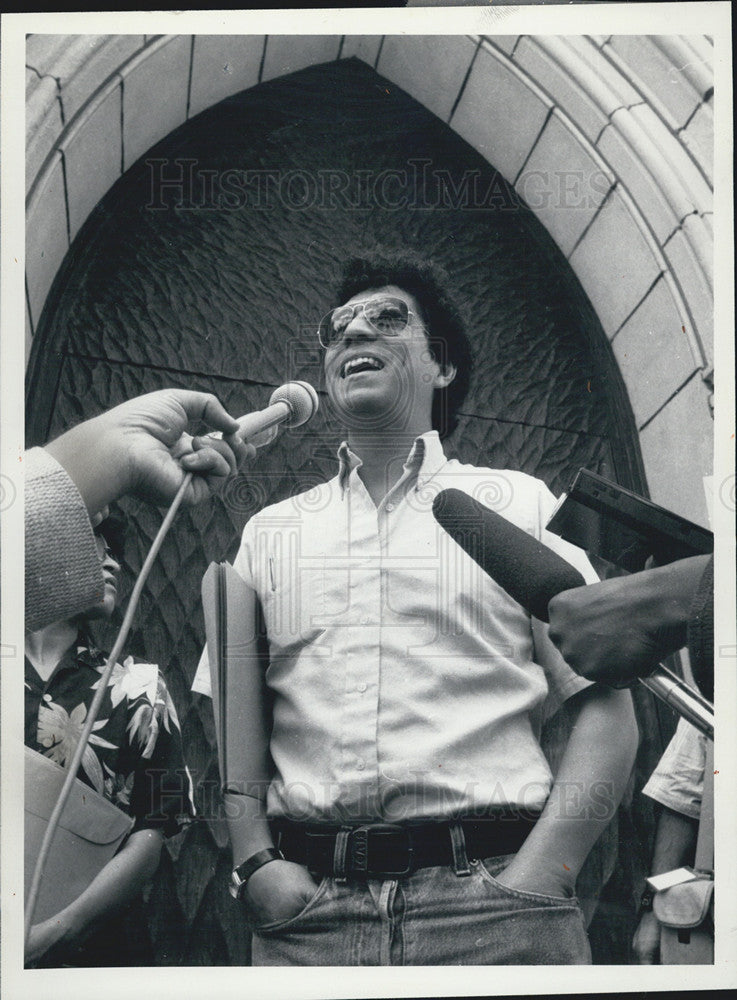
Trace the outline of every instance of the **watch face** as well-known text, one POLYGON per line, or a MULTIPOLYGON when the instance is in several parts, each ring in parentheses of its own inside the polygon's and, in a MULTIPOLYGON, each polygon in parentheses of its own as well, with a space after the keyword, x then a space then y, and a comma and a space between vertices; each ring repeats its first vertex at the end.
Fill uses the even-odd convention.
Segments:
POLYGON ((233 870, 231 874, 231 879, 229 887, 229 892, 234 899, 239 899, 242 891, 246 883, 240 876, 236 870, 233 870))
POLYGON ((231 872, 231 882, 229 889, 232 896, 237 899, 241 898, 248 880, 252 874, 265 864, 272 860, 283 859, 283 854, 277 848, 266 848, 248 859, 231 872))

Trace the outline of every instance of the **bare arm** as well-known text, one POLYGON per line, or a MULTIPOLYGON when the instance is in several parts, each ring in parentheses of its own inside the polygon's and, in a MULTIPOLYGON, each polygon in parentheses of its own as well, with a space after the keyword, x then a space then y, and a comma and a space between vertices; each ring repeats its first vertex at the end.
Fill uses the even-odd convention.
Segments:
MULTIPOLYGON (((668 808, 664 806, 657 825, 651 869, 651 874, 656 875, 670 871, 692 861, 698 833, 698 821, 668 808)), ((642 914, 633 939, 633 950, 638 964, 657 964, 659 958, 660 936, 660 926, 653 911, 647 911, 642 914)))
MULTIPOLYGON (((300 911, 316 891, 317 885, 305 867, 283 860, 272 860, 257 870, 248 880, 243 900, 255 922, 261 924, 288 919, 300 911)), ((234 866, 238 866, 250 857, 265 848, 274 846, 265 811, 265 803, 256 797, 224 793, 224 800, 233 856, 234 866)))
POLYGON ((133 833, 118 854, 113 857, 81 895, 62 911, 31 928, 26 951, 26 962, 38 961, 51 947, 68 946, 81 942, 97 921, 135 896, 152 877, 158 866, 163 838, 160 830, 144 829, 133 833))
POLYGON ((506 886, 557 896, 571 895, 579 872, 594 844, 616 812, 627 784, 638 746, 638 732, 629 692, 611 690, 595 686, 578 694, 580 709, 545 809, 516 857, 498 878, 506 886))

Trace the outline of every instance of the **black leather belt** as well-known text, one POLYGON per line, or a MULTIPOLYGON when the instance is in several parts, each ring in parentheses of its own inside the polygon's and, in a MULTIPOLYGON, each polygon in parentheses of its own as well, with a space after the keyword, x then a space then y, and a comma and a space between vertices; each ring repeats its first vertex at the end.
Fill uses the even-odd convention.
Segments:
MULTIPOLYGON (((299 824, 280 820, 272 823, 279 847, 286 859, 305 866, 318 875, 335 875, 336 842, 342 832, 345 844, 345 876, 354 879, 403 877, 420 868, 453 865, 453 851, 450 822, 442 822, 415 824, 375 824, 340 826, 299 824)), ((517 813, 500 813, 490 817, 459 821, 465 840, 466 855, 469 860, 515 853, 523 843, 536 821, 537 816, 521 816, 517 813)))

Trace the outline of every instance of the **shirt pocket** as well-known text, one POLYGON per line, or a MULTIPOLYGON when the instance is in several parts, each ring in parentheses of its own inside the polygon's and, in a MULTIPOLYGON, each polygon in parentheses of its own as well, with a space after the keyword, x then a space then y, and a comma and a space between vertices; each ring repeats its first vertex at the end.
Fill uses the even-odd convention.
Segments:
POLYGON ((280 652, 315 642, 325 632, 326 578, 324 559, 292 559, 269 556, 265 586, 261 594, 268 637, 272 650, 280 652))

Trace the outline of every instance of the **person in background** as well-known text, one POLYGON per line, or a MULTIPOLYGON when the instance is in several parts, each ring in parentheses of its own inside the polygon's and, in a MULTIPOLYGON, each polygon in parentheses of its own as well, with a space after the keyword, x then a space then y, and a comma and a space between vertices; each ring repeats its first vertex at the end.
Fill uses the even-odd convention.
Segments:
MULTIPOLYGON (((706 754, 706 737, 687 721, 682 718, 657 767, 643 789, 643 793, 659 804, 661 808, 657 823, 650 875, 659 875, 684 866, 692 866, 698 836, 706 754)), ((633 941, 634 956, 639 964, 659 964, 661 928, 653 909, 653 892, 646 888, 642 895, 638 924, 633 941)))
MULTIPOLYGON (((129 655, 115 666, 77 777, 136 820, 130 835, 85 891, 63 911, 31 927, 25 958, 27 964, 45 966, 149 965, 149 960, 137 935, 130 908, 142 907, 135 899, 156 871, 164 838, 175 834, 194 814, 191 780, 184 761, 179 721, 162 673, 156 664, 137 662, 129 655)), ((123 536, 123 521, 109 517, 95 529, 94 539, 103 578, 102 596, 84 614, 25 633, 25 745, 63 767, 69 764, 108 656, 91 642, 89 625, 96 620, 111 618, 115 606, 123 536)))

